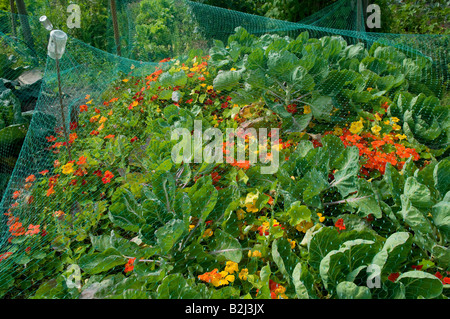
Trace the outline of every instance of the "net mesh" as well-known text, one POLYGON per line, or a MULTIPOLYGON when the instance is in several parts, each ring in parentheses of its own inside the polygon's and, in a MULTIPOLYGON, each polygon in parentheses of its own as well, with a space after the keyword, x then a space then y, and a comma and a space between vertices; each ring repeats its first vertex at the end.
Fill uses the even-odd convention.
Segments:
POLYGON ((447 298, 450 268, 449 233, 449 44, 449 35, 400 35, 365 31, 365 16, 355 1, 339 1, 298 23, 271 19, 189 1, 154 0, 115 1, 120 39, 115 41, 109 5, 94 1, 107 28, 87 40, 78 29, 58 26, 69 35, 64 55, 58 61, 47 56, 48 33, 38 21, 42 14, 57 19, 66 9, 54 10, 54 2, 29 8, 29 16, 1 12, 0 138, 1 209, 0 226, 0 295, 4 298, 172 298, 176 299, 247 298, 273 299, 372 298, 447 298))

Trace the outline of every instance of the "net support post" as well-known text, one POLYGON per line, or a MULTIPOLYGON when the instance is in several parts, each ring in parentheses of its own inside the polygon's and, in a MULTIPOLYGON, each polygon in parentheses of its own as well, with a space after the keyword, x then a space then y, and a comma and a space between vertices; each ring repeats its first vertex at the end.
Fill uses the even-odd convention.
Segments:
POLYGON ((119 31, 117 15, 117 11, 116 0, 110 0, 110 4, 112 20, 113 24, 114 37, 115 41, 117 55, 121 56, 120 34, 119 31))
POLYGON ((32 36, 31 29, 29 24, 27 12, 26 7, 24 0, 15 0, 18 13, 19 13, 19 17, 22 28, 24 39, 28 46, 33 50, 34 50, 34 42, 32 36))

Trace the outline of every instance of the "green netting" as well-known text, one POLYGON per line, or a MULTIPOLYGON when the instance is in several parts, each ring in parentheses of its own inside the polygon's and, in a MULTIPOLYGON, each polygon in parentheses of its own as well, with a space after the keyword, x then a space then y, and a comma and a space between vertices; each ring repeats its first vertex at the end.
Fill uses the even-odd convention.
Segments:
POLYGON ((449 36, 387 34, 363 31, 364 18, 355 1, 339 1, 299 23, 276 20, 188 1, 146 0, 138 1, 116 1, 121 56, 117 55, 112 19, 92 43, 106 45, 100 49, 86 43, 79 30, 58 26, 69 34, 66 50, 59 63, 47 56, 48 31, 39 24, 39 15, 52 15, 53 2, 26 16, 0 12, 2 72, 14 82, 22 67, 42 73, 42 78, 26 92, 36 100, 19 99, 13 84, 3 81, 0 126, 0 173, 6 186, 0 206, 0 295, 4 298, 171 298, 178 299, 245 298, 280 299, 371 298, 386 299, 447 298, 450 271, 449 230, 449 36), (28 21, 34 44, 24 35, 24 19, 28 21), (32 113, 22 112, 26 104, 35 104, 32 113))

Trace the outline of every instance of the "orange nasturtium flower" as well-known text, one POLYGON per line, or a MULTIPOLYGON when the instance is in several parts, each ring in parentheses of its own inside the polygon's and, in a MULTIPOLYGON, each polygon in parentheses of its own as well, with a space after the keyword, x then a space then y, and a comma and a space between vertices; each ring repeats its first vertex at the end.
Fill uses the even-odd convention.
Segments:
POLYGON ((105 135, 104 139, 113 139, 115 136, 116 135, 110 134, 106 136, 105 135))
POLYGON ((22 226, 22 223, 18 222, 16 222, 10 226, 9 230, 12 236, 20 236, 24 234, 25 234, 25 230, 22 226))
POLYGON ((114 176, 112 172, 108 171, 107 170, 104 174, 104 177, 102 179, 103 183, 106 184, 110 182, 111 182, 111 180, 114 176))
POLYGON ((97 122, 100 116, 101 115, 94 115, 96 116, 92 116, 89 121, 92 123, 97 122))
POLYGON ((80 166, 83 165, 87 164, 86 163, 86 159, 88 159, 84 156, 80 156, 79 159, 76 164, 80 166))
POLYGON ((65 215, 65 213, 63 211, 59 210, 60 211, 55 211, 52 215, 57 218, 58 218, 65 215))
POLYGON ((71 142, 75 141, 78 137, 77 133, 72 133, 70 134, 69 135, 69 142, 71 142))
POLYGON ((38 234, 40 231, 40 225, 34 225, 30 224, 28 228, 29 230, 24 234, 27 235, 31 235, 38 234))
POLYGON ((25 182, 30 183, 30 182, 34 182, 36 179, 35 175, 29 175, 25 180, 25 182))
POLYGON ((134 270, 134 263, 136 259, 137 258, 129 258, 127 263, 126 263, 124 272, 126 273, 130 272, 134 270))
POLYGON ((52 185, 47 191, 46 196, 48 197, 53 194, 55 193, 54 187, 52 185))
POLYGON ((80 108, 80 113, 88 111, 88 106, 86 105, 81 105, 80 108))
POLYGON ((139 102, 135 100, 136 101, 134 101, 129 105, 128 109, 131 110, 135 107, 139 105, 139 102))
POLYGON ((12 199, 17 199, 20 195, 20 191, 16 191, 14 192, 12 197, 14 198, 12 199))

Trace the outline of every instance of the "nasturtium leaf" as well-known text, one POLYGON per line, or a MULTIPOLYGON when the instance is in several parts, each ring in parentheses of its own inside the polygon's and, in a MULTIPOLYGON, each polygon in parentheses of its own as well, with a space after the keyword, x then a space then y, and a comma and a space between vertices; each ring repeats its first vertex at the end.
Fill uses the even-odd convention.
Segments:
POLYGON ((287 212, 288 216, 290 217, 289 222, 291 226, 295 226, 299 224, 303 221, 310 221, 311 219, 311 212, 306 205, 301 205, 301 202, 298 201, 293 203, 290 207, 287 212))

